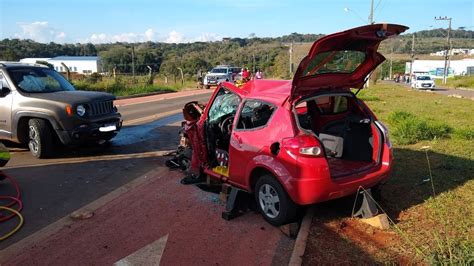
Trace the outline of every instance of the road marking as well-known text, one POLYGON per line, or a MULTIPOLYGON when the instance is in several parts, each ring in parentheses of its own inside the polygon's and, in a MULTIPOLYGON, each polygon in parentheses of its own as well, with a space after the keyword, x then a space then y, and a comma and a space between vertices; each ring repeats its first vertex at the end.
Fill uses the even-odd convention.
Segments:
POLYGON ((168 111, 163 113, 153 115, 139 118, 131 120, 125 121, 123 123, 124 126, 131 125, 136 125, 142 123, 148 122, 152 122, 152 121, 164 118, 168 116, 174 115, 179 113, 183 110, 179 109, 175 109, 175 110, 168 111))
POLYGON ((124 258, 114 263, 115 266, 119 266, 142 265, 160 265, 160 262, 167 243, 168 235, 166 235, 148 245, 138 250, 124 258))
POLYGON ((125 159, 137 159, 163 156, 175 150, 164 150, 162 151, 156 151, 136 153, 129 154, 125 154, 107 155, 86 157, 66 159, 60 160, 56 160, 52 162, 48 162, 37 164, 31 164, 19 165, 3 167, 2 170, 10 169, 14 169, 34 167, 62 164, 67 164, 80 163, 94 161, 107 161, 125 159))
MULTIPOLYGON (((166 97, 156 99, 147 101, 136 102, 121 104, 116 104, 117 107, 124 106, 136 105, 139 104, 148 103, 166 100, 179 98, 192 96, 204 94, 210 94, 214 91, 202 91, 200 92, 195 92, 191 94, 182 95, 178 95, 174 96, 166 97)), ((123 100, 116 100, 116 102, 125 101, 123 100)), ((127 100, 129 100, 128 98, 127 100)))

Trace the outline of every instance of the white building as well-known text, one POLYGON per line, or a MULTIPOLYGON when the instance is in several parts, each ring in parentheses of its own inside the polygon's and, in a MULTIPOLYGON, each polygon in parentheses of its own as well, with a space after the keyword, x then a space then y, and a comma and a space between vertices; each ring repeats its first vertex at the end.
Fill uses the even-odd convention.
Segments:
MULTIPOLYGON (((448 51, 450 56, 457 55, 470 55, 473 53, 473 49, 463 48, 454 48, 448 51)), ((443 50, 432 53, 430 53, 430 56, 445 56, 446 54, 446 50, 443 50)))
POLYGON ((54 69, 59 72, 67 72, 66 68, 60 63, 63 63, 69 68, 70 72, 75 72, 81 74, 90 74, 95 72, 100 73, 102 72, 102 67, 100 57, 96 56, 60 56, 52 58, 25 58, 20 60, 20 62, 25 63, 35 63, 38 61, 45 61, 53 65, 54 69))
MULTIPOLYGON (((421 73, 429 75, 435 78, 442 78, 443 76, 445 64, 445 60, 414 60, 412 72, 416 74, 417 73, 421 73)), ((452 76, 465 75, 471 72, 467 69, 474 67, 474 59, 464 59, 462 60, 451 60, 449 64, 448 72, 448 76, 452 76)), ((405 73, 408 74, 410 73, 410 67, 411 61, 406 63, 405 73)))

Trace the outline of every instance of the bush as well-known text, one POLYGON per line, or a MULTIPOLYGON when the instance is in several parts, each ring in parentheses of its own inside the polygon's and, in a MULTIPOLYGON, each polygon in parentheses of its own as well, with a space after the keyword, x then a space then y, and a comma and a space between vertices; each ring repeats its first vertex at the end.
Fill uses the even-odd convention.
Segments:
POLYGON ((422 140, 431 140, 439 138, 445 138, 450 136, 448 135, 452 132, 452 128, 448 125, 442 122, 430 121, 416 117, 416 116, 410 113, 402 111, 398 111, 390 114, 389 117, 389 122, 392 126, 391 134, 393 137, 396 143, 404 145, 409 144, 413 144, 418 142, 422 140))
POLYGON ((455 136, 460 139, 469 140, 473 140, 474 138, 474 129, 470 128, 459 128, 461 129, 456 129, 454 132, 454 136, 455 136))

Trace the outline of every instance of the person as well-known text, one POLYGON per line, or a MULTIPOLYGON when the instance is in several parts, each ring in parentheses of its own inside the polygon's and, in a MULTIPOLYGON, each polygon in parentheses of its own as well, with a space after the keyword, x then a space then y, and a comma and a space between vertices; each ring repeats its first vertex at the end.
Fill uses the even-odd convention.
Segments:
POLYGON ((250 80, 250 74, 248 70, 244 67, 242 69, 242 81, 245 82, 246 82, 250 80))
POLYGON ((203 86, 203 76, 202 71, 200 68, 197 73, 197 82, 198 88, 202 88, 203 86))
POLYGON ((263 79, 263 74, 261 70, 259 69, 258 68, 255 74, 255 79, 263 79))

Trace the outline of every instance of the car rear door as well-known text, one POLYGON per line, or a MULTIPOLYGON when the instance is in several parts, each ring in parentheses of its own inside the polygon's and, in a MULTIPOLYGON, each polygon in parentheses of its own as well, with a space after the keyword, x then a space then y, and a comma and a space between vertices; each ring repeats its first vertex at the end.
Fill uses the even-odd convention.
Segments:
POLYGON ((290 100, 294 100, 312 94, 319 89, 342 88, 361 88, 364 84, 368 75, 381 63, 386 59, 377 51, 380 42, 390 37, 398 35, 409 28, 405 26, 392 24, 372 24, 329 35, 315 41, 312 46, 308 54, 300 63, 294 76, 293 81, 290 100))

